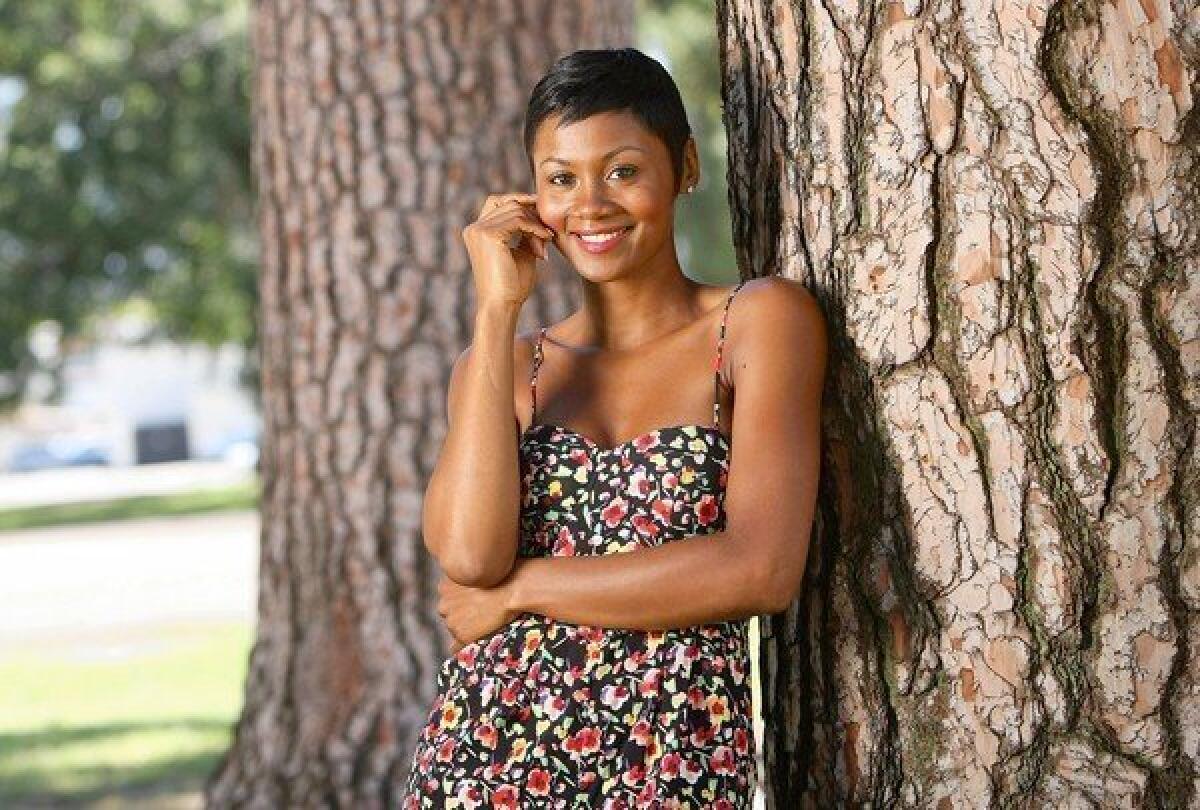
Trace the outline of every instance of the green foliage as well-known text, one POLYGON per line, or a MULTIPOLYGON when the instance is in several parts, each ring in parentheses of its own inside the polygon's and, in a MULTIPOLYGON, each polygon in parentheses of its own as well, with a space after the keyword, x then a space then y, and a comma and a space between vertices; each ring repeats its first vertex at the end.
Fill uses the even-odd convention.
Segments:
POLYGON ((668 68, 680 89, 697 144, 701 167, 701 182, 694 194, 681 197, 677 214, 677 231, 681 247, 681 263, 691 277, 710 283, 734 282, 738 276, 732 245, 731 224, 728 203, 726 140, 722 117, 721 81, 714 5, 711 0, 639 0, 637 8, 638 47, 656 58, 666 58, 668 68))
POLYGON ((47 318, 60 322, 65 340, 85 332, 89 317, 138 292, 153 302, 166 336, 216 343, 232 340, 251 346, 255 340, 256 258, 250 158, 249 60, 245 0, 160 0, 136 3, 101 0, 0 0, 0 374, 8 374, 6 396, 17 395, 34 363, 25 342, 30 325, 47 318))

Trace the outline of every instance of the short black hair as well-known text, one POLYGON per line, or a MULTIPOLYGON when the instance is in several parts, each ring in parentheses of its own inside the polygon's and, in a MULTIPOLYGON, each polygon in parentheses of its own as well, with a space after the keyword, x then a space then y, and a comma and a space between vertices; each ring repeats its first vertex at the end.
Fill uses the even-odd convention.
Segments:
POLYGON ((532 90, 527 107, 524 126, 524 144, 532 173, 532 151, 535 135, 542 122, 553 115, 561 115, 560 124, 571 124, 599 113, 628 110, 665 144, 671 159, 676 184, 683 174, 684 148, 691 131, 679 90, 673 79, 661 63, 636 49, 626 48, 576 50, 558 59, 532 90))

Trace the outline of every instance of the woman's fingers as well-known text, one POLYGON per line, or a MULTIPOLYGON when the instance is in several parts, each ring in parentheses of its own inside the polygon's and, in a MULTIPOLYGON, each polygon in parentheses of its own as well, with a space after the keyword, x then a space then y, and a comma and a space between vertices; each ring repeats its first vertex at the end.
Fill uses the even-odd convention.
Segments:
POLYGON ((489 213, 494 209, 498 209, 508 203, 527 204, 536 202, 537 196, 531 193, 511 192, 510 193, 494 194, 487 197, 481 207, 477 218, 480 218, 489 213))
POLYGON ((494 225, 502 233, 506 246, 515 250, 526 240, 526 235, 534 253, 544 260, 546 256, 546 242, 554 240, 554 231, 538 221, 531 220, 528 216, 515 215, 510 218, 494 225))

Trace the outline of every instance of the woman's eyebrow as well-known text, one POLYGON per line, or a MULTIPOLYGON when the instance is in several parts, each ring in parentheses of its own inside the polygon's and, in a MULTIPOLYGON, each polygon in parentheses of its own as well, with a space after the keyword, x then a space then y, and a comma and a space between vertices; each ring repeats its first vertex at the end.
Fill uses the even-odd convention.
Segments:
MULTIPOLYGON (((619 147, 602 156, 601 161, 606 161, 615 155, 623 151, 630 150, 645 152, 646 150, 632 145, 619 147)), ((570 165, 572 161, 554 157, 549 157, 540 161, 539 166, 546 163, 551 162, 570 165)))

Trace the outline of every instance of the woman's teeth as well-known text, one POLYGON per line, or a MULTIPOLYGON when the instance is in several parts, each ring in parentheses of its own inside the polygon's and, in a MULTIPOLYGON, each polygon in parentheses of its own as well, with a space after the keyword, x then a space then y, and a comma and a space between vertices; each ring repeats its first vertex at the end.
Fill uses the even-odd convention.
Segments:
POLYGON ((617 244, 633 226, 628 226, 617 230, 593 234, 576 234, 586 250, 590 252, 602 252, 617 244))
POLYGON ((594 234, 581 234, 579 238, 591 243, 601 243, 607 241, 615 235, 621 232, 620 230, 594 234))

